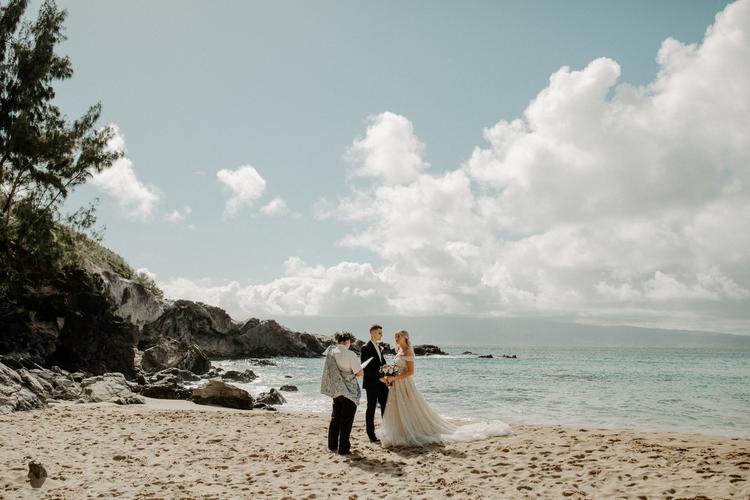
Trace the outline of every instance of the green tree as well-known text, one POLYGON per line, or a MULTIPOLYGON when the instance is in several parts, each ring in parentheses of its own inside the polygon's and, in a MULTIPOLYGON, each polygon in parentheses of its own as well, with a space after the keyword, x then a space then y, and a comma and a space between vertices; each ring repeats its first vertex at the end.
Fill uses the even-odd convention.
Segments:
MULTIPOLYGON (((69 57, 56 54, 55 48, 65 37, 63 23, 67 13, 57 8, 53 0, 45 0, 34 22, 23 20, 29 0, 11 0, 6 3, 0 1, 0 255, 7 262, 12 262, 19 252, 41 264, 54 261, 60 252, 62 225, 83 231, 93 226, 95 219, 93 207, 86 207, 66 217, 61 214, 63 201, 75 187, 85 182, 94 174, 112 165, 123 154, 108 147, 108 141, 115 135, 112 127, 95 127, 101 112, 101 105, 97 103, 78 119, 70 121, 53 102, 55 96, 54 83, 70 78, 73 72, 69 57)), ((64 234, 69 236, 70 232, 65 228, 64 234)))

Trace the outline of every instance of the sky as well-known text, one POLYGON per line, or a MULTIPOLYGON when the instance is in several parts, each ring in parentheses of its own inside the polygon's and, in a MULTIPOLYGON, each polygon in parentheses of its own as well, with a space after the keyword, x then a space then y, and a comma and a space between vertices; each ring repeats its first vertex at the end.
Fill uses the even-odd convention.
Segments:
POLYGON ((99 197, 99 222, 107 227, 103 243, 125 257, 133 267, 153 275, 168 297, 199 300, 225 308, 236 318, 290 316, 455 316, 545 318, 583 323, 750 333, 750 1, 665 1, 275 2, 58 2, 68 10, 67 37, 59 51, 70 56, 76 74, 57 86, 57 104, 73 118, 99 100, 104 106, 100 125, 117 127, 112 147, 124 150, 125 157, 68 199, 70 210, 99 197))

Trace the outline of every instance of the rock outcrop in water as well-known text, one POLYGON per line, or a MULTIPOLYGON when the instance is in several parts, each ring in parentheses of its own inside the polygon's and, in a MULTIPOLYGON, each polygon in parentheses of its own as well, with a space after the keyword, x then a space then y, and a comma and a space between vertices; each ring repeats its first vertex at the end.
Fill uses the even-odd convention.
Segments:
POLYGON ((416 356, 435 355, 446 355, 449 354, 441 350, 438 346, 425 344, 426 345, 415 345, 413 348, 416 356))

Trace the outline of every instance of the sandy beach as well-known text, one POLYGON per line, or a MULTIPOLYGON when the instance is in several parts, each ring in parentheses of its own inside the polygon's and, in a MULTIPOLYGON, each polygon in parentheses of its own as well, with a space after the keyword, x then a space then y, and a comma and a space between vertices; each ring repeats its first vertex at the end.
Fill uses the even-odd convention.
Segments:
POLYGON ((255 497, 284 498, 561 498, 748 498, 750 494, 750 439, 671 433, 654 433, 545 426, 514 425, 512 434, 483 441, 415 449, 385 450, 367 441, 360 414, 353 430, 353 457, 339 457, 325 448, 326 415, 276 412, 227 410, 179 401, 148 400, 146 405, 119 406, 112 404, 53 404, 45 409, 0 416, 0 497, 5 498, 246 498, 255 497), (31 487, 27 478, 29 461, 41 461, 50 476, 38 490, 31 487))

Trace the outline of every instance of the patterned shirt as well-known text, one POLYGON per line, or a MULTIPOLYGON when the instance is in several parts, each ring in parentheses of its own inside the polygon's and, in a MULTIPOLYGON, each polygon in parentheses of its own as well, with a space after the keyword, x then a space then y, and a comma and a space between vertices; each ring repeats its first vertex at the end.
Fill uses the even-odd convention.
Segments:
POLYGON ((361 396, 361 390, 355 374, 361 369, 359 361, 354 353, 350 351, 344 346, 337 345, 331 346, 324 352, 325 360, 321 384, 321 393, 332 398, 343 396, 357 404, 361 396), (341 358, 341 365, 343 365, 343 370, 340 366, 337 358, 341 358), (346 356, 347 352, 353 356, 346 356), (353 369, 358 366, 356 372, 353 369), (346 353, 341 350, 346 349, 346 353))

